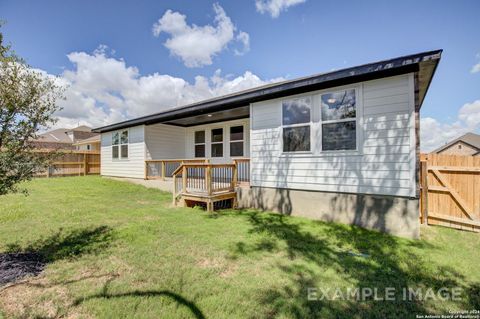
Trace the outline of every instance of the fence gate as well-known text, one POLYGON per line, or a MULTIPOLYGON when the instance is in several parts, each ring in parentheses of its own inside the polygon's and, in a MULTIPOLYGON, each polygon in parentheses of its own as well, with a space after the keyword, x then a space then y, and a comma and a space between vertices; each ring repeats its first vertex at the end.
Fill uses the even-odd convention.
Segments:
POLYGON ((440 225, 448 227, 479 232, 480 230, 480 156, 469 156, 426 154, 422 154, 420 164, 421 197, 420 206, 420 218, 422 223, 432 225, 440 225))

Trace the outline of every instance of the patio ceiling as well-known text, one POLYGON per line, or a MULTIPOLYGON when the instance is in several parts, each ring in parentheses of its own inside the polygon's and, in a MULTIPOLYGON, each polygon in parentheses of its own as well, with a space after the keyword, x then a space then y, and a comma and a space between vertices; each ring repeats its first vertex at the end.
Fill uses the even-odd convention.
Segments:
POLYGON ((227 109, 216 112, 207 113, 197 112, 202 114, 200 114, 193 116, 176 119, 161 123, 165 124, 186 127, 205 124, 238 119, 247 118, 249 117, 249 106, 247 105, 245 106, 239 107, 231 109, 227 109))

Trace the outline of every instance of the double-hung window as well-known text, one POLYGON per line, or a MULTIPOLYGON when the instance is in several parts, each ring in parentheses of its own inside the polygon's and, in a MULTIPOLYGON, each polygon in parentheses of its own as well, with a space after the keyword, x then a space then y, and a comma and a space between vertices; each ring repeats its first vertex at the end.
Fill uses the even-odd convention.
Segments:
POLYGON ((243 149, 244 151, 244 127, 242 126, 233 126, 231 127, 230 128, 230 156, 243 156, 244 154, 243 149))
POLYGON ((122 131, 114 132, 112 136, 112 158, 115 159, 121 158, 124 159, 128 158, 128 145, 129 141, 128 130, 124 130, 122 131))
POLYGON ((312 97, 309 96, 305 97, 288 100, 282 102, 282 126, 283 148, 283 152, 307 152, 311 150, 311 121, 312 97))
POLYGON ((322 150, 325 151, 348 150, 357 150, 356 118, 357 116, 355 89, 349 89, 347 90, 324 94, 321 95, 321 114, 322 120, 321 124, 322 130, 322 150))
POLYGON ((211 132, 211 156, 214 157, 223 157, 223 128, 218 128, 216 129, 212 129, 211 132))
POLYGON ((197 158, 201 158, 205 157, 205 131, 196 131, 194 134, 194 142, 195 146, 194 147, 195 157, 197 158))

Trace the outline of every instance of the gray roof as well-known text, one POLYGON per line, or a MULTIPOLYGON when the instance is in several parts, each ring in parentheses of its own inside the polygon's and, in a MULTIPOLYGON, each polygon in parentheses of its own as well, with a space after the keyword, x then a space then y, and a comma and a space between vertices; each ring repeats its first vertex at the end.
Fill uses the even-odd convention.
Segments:
POLYGON ((73 144, 76 145, 80 145, 84 144, 100 142, 100 134, 98 134, 94 136, 89 138, 78 141, 75 143, 73 144))
POLYGON ((69 144, 73 143, 72 139, 68 136, 68 133, 77 131, 84 132, 91 132, 92 129, 87 126, 83 125, 71 129, 63 128, 61 128, 46 132, 38 135, 38 137, 39 138, 32 140, 37 142, 60 143, 69 143, 69 144))
POLYGON ((433 151, 431 152, 434 153, 439 153, 443 151, 453 145, 459 142, 461 142, 473 147, 480 151, 480 135, 473 133, 470 132, 463 135, 449 142, 433 151))
MULTIPOLYGON (((276 98, 344 85, 365 81, 414 72, 418 73, 418 107, 421 106, 441 56, 443 50, 434 50, 381 61, 344 69, 266 85, 243 91, 202 101, 181 107, 171 108, 165 111, 101 127, 92 130, 99 133, 140 125, 148 125, 158 123, 189 126, 188 123, 179 123, 178 119, 204 115, 215 112, 223 112, 235 109, 244 108, 251 103, 276 98)), ((190 125, 206 124, 193 119, 190 125)))

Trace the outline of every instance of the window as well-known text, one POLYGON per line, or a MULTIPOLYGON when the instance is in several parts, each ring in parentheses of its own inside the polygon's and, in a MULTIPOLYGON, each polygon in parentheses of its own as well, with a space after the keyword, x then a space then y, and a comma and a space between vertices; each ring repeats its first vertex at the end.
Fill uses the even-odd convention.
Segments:
POLYGON ((322 133, 322 151, 348 150, 356 150, 356 98, 354 89, 325 94, 321 96, 322 133))
POLYGON ((118 159, 119 157, 119 134, 118 132, 114 132, 112 136, 112 158, 114 159, 118 159))
POLYGON ((310 151, 310 133, 311 111, 312 97, 305 97, 284 101, 282 105, 283 142, 283 152, 301 152, 310 151))
POLYGON ((200 157, 201 158, 205 157, 205 131, 196 131, 194 134, 194 153, 196 158, 200 157))
POLYGON ((214 157, 223 157, 223 128, 219 128, 217 129, 213 129, 211 132, 211 156, 214 157))
POLYGON ((242 156, 244 155, 243 151, 244 147, 244 127, 242 126, 233 126, 235 127, 230 127, 230 156, 242 156))
POLYGON ((120 158, 128 158, 128 142, 129 144, 128 130, 124 130, 119 132, 114 132, 112 136, 112 158, 114 159, 118 159, 120 154, 120 158))

